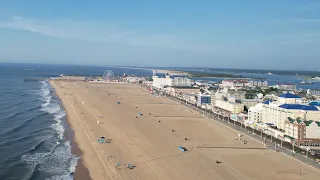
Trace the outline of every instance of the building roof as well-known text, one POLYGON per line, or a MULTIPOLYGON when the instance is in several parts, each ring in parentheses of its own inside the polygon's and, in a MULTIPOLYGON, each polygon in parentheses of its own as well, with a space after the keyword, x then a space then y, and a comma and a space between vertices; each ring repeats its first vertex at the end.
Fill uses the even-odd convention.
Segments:
POLYGON ((319 109, 315 106, 306 105, 296 104, 281 104, 283 105, 279 105, 278 107, 286 109, 298 109, 302 110, 315 111, 319 111, 319 109))
POLYGON ((159 78, 163 78, 167 75, 164 73, 155 73, 154 76, 157 76, 159 78))
POLYGON ((288 93, 286 93, 281 95, 278 97, 287 98, 302 98, 299 96, 294 94, 288 93))
POLYGON ((299 125, 302 121, 306 126, 308 126, 314 122, 320 127, 320 122, 319 121, 307 120, 303 120, 303 121, 299 119, 294 119, 290 117, 286 118, 288 119, 290 123, 294 124, 296 121, 299 125))
POLYGON ((184 78, 188 76, 183 75, 172 75, 169 77, 173 79, 176 78, 184 78))
POLYGON ((314 121, 310 120, 306 120, 302 121, 307 125, 305 126, 308 126, 314 121))
POLYGON ((273 101, 272 100, 268 100, 263 102, 265 104, 271 104, 269 103, 273 101))
POLYGON ((318 106, 320 106, 320 102, 310 102, 309 105, 318 106))

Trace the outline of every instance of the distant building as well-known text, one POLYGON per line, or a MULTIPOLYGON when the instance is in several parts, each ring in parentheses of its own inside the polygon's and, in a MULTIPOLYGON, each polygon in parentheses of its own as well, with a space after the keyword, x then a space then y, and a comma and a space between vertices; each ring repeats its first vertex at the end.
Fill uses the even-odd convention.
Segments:
POLYGON ((240 99, 239 102, 248 108, 252 107, 256 105, 261 102, 262 102, 262 100, 256 99, 240 99))
POLYGON ((294 84, 280 84, 276 85, 276 89, 277 88, 281 90, 290 91, 295 91, 296 89, 296 85, 294 84))
POLYGON ((233 114, 237 114, 243 112, 244 110, 244 105, 240 103, 235 102, 231 102, 223 100, 216 100, 215 103, 215 107, 228 111, 233 114))
POLYGON ((223 80, 221 84, 221 86, 226 87, 243 87, 248 85, 250 83, 246 80, 223 80))
POLYGON ((246 91, 237 90, 233 90, 229 89, 228 92, 228 97, 232 96, 233 97, 237 99, 245 99, 246 91))
POLYGON ((315 96, 320 96, 320 90, 318 89, 319 90, 314 90, 308 89, 307 92, 308 95, 315 96))
POLYGON ((249 81, 248 86, 251 87, 268 87, 268 82, 266 81, 251 81, 253 80, 249 81))
POLYGON ((198 99, 198 104, 201 105, 206 104, 210 104, 211 106, 211 95, 207 94, 200 94, 199 92, 198 99))
POLYGON ((320 149, 320 123, 319 121, 295 119, 288 117, 285 122, 285 135, 293 141, 295 141, 296 144, 301 147, 313 149, 320 149))
POLYGON ((295 104, 300 103, 302 102, 302 98, 299 96, 294 94, 288 93, 284 93, 286 94, 282 94, 278 96, 278 101, 282 104, 295 104))
POLYGON ((197 94, 185 94, 185 93, 182 95, 183 99, 187 102, 185 103, 193 104, 197 104, 197 99, 196 101, 197 94))
POLYGON ((153 86, 156 87, 161 87, 168 86, 175 87, 173 86, 182 87, 190 87, 191 85, 191 79, 185 76, 174 75, 164 74, 160 74, 158 73, 153 75, 153 86))

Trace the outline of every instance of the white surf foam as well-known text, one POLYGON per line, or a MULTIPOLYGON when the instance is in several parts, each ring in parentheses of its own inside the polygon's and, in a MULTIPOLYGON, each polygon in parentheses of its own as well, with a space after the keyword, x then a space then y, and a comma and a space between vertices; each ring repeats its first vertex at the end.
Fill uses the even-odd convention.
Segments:
POLYGON ((61 111, 57 112, 54 116, 54 120, 56 121, 56 123, 50 126, 50 127, 54 129, 58 134, 59 139, 61 139, 62 141, 64 134, 65 130, 62 124, 61 118, 62 118, 66 115, 65 111, 61 111))
POLYGON ((79 157, 77 157, 71 153, 71 146, 69 141, 65 142, 63 139, 65 130, 63 125, 62 118, 66 116, 66 112, 61 108, 58 102, 54 99, 52 97, 50 93, 50 86, 46 81, 41 82, 41 87, 38 94, 43 102, 41 110, 48 113, 53 115, 53 120, 56 122, 50 126, 50 127, 56 131, 60 140, 56 142, 53 142, 52 151, 47 153, 35 153, 35 152, 23 156, 22 160, 31 166, 33 169, 37 166, 39 171, 48 173, 53 176, 46 179, 51 180, 68 180, 74 179, 71 173, 75 172, 77 164, 79 157))
POLYGON ((49 105, 51 100, 52 96, 47 96, 42 99, 42 100, 46 102, 42 104, 41 103, 42 107, 45 107, 49 105))
POLYGON ((78 165, 77 160, 78 162, 79 157, 77 157, 71 153, 71 146, 69 141, 67 141, 62 144, 58 145, 52 152, 46 153, 37 153, 24 155, 22 158, 23 161, 29 164, 30 164, 33 169, 38 165, 38 170, 42 172, 45 172, 52 175, 53 176, 46 179, 50 180, 62 180, 73 179, 73 177, 71 173, 75 172, 76 166, 78 165))
POLYGON ((60 108, 59 104, 55 103, 49 103, 49 104, 41 109, 41 110, 50 113, 48 114, 53 114, 58 112, 58 110, 59 112, 61 108, 60 108))
POLYGON ((66 174, 62 175, 59 175, 48 178, 45 179, 47 180, 72 180, 75 178, 70 174, 66 174))
POLYGON ((49 85, 46 81, 41 81, 42 86, 41 84, 40 94, 43 98, 44 97, 50 94, 50 90, 49 85))
POLYGON ((61 118, 63 118, 66 114, 66 112, 64 111, 59 111, 56 115, 55 113, 54 120, 61 120, 61 118))

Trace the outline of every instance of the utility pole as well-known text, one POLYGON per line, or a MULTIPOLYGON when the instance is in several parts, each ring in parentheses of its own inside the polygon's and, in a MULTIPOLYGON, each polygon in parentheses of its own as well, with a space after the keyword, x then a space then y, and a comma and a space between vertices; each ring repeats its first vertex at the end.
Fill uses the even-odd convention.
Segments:
POLYGON ((294 149, 294 141, 292 141, 292 147, 293 147, 292 151, 295 152, 294 149))

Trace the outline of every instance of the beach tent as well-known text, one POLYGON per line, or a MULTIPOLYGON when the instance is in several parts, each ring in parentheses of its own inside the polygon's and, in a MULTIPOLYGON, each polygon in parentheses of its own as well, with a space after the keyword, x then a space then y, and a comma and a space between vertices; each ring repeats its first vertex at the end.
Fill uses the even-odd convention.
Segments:
POLYGON ((185 152, 186 150, 187 149, 181 146, 179 146, 179 150, 182 152, 185 152))
POLYGON ((127 168, 132 169, 134 168, 134 166, 130 164, 127 164, 127 168))
POLYGON ((105 137, 100 137, 98 140, 99 143, 104 143, 105 141, 105 137))

